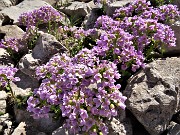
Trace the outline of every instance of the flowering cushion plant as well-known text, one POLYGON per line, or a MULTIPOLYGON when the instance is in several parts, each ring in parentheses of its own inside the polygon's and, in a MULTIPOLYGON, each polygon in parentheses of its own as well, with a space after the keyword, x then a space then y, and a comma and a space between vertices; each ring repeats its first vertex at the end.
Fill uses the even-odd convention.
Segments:
POLYGON ((10 85, 11 82, 15 82, 20 81, 20 78, 18 77, 14 77, 16 72, 19 70, 16 68, 10 67, 6 67, 0 66, 0 90, 4 90, 4 89, 11 93, 11 95, 13 99, 14 100, 15 100, 15 96, 13 91, 10 85))
MULTIPOLYGON (((145 67, 145 62, 149 60, 153 51, 164 46, 175 47, 175 40, 174 33, 171 28, 163 23, 170 22, 180 15, 176 6, 172 5, 166 5, 155 8, 151 6, 150 2, 146 2, 146 0, 135 0, 127 6, 116 10, 114 14, 113 18, 105 15, 99 17, 93 29, 87 30, 81 28, 62 26, 58 29, 62 39, 71 40, 77 44, 77 46, 69 47, 71 55, 63 54, 56 54, 46 63, 36 68, 36 76, 41 82, 39 88, 35 89, 32 96, 30 96, 27 102, 28 105, 27 110, 32 113, 33 117, 36 118, 48 117, 49 112, 61 112, 62 117, 66 118, 64 125, 68 130, 75 134, 79 133, 95 135, 104 135, 108 134, 108 129, 106 120, 117 115, 119 109, 125 109, 125 105, 126 97, 120 92, 122 89, 118 79, 124 79, 124 71, 133 72, 145 67), (84 41, 89 35, 95 44, 87 49, 84 41)), ((22 14, 19 19, 22 25, 26 25, 27 29, 25 39, 28 39, 38 32, 36 27, 40 24, 51 22, 58 22, 61 17, 60 13, 50 7, 44 7, 31 12, 22 14)), ((16 40, 10 42, 9 46, 13 46, 16 40)), ((1 42, 1 46, 5 47, 5 42, 1 42)), ((18 46, 14 46, 14 50, 18 50, 18 46)))
POLYGON ((96 134, 101 131, 103 134, 107 134, 108 130, 106 125, 103 121, 104 118, 110 118, 117 115, 117 108, 125 109, 125 105, 124 103, 126 99, 119 90, 120 84, 115 85, 116 79, 120 79, 120 75, 115 64, 106 60, 100 60, 96 57, 92 51, 87 49, 82 49, 74 58, 70 58, 64 54, 61 56, 54 56, 47 64, 42 66, 37 69, 37 74, 39 78, 45 78, 41 84, 41 86, 35 91, 34 96, 37 98, 30 97, 28 101, 28 110, 34 113, 33 115, 35 118, 47 116, 51 105, 59 105, 62 112, 62 117, 68 117, 64 126, 74 133, 85 132, 91 134, 96 134))
POLYGON ((20 24, 28 27, 31 26, 37 26, 41 24, 52 22, 59 22, 61 19, 61 14, 53 8, 50 6, 44 6, 39 9, 35 10, 34 10, 31 12, 24 13, 20 15, 22 16, 19 17, 19 22, 20 24))
POLYGON ((124 97, 120 91, 121 85, 116 81, 121 78, 122 71, 130 70, 134 72, 141 67, 145 67, 145 62, 149 57, 152 52, 160 46, 175 46, 175 42, 174 33, 169 26, 161 23, 174 19, 176 16, 180 16, 176 6, 169 5, 156 8, 151 7, 149 2, 137 0, 127 6, 116 10, 114 14, 114 18, 104 15, 99 17, 96 22, 95 28, 86 31, 82 29, 76 29, 65 27, 61 27, 62 30, 74 32, 73 35, 77 40, 95 33, 99 30, 101 31, 95 40, 97 44, 90 49, 85 48, 76 52, 76 56, 70 57, 65 54, 53 56, 49 62, 37 68, 36 72, 37 78, 43 80, 39 88, 35 89, 34 93, 35 94, 28 99, 28 111, 33 113, 34 118, 48 117, 48 113, 51 111, 53 106, 58 106, 61 111, 62 116, 66 118, 64 126, 74 134, 81 133, 94 135, 101 134, 105 135, 108 134, 108 128, 105 122, 105 120, 117 115, 118 108, 125 109, 125 103, 126 97, 124 97), (167 18, 166 14, 171 14, 167 18))
POLYGON ((19 70, 17 68, 7 67, 0 67, 0 86, 3 87, 7 87, 11 81, 16 82, 16 81, 20 81, 20 78, 18 77, 14 77, 15 73, 19 70))

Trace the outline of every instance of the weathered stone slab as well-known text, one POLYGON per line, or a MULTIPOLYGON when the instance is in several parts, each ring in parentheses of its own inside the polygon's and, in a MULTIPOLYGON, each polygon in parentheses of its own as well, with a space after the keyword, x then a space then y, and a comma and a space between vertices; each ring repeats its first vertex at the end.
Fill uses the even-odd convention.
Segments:
POLYGON ((3 115, 0 115, 0 123, 3 127, 2 126, 3 130, 3 131, 0 132, 4 135, 9 135, 11 133, 12 129, 12 122, 10 120, 10 115, 7 113, 3 115))
POLYGON ((179 111, 180 105, 179 103, 180 99, 180 58, 174 58, 169 58, 162 60, 156 60, 153 62, 148 64, 145 69, 139 72, 131 78, 130 79, 124 93, 128 98, 126 104, 127 104, 127 108, 131 111, 138 120, 146 129, 151 135, 159 135, 164 131, 165 131, 173 115, 178 111, 179 111))
POLYGON ((59 1, 61 0, 42 0, 48 3, 53 6, 59 1))
POLYGON ((6 100, 0 100, 0 113, 3 114, 6 112, 6 108, 7 104, 6 105, 6 100))
POLYGON ((21 71, 25 74, 31 76, 29 77, 34 77, 35 75, 35 71, 36 67, 40 65, 40 60, 36 59, 33 59, 35 58, 31 55, 33 54, 27 54, 25 55, 20 59, 19 64, 18 66, 21 71))
POLYGON ((12 66, 13 68, 14 64, 14 63, 12 59, 8 53, 4 48, 0 48, 0 66, 12 66))
POLYGON ((174 47, 165 47, 165 54, 167 55, 180 56, 180 20, 178 21, 176 21, 173 25, 172 23, 171 27, 175 34, 176 40, 176 46, 174 47))
POLYGON ((25 32, 20 28, 16 25, 7 25, 3 26, 0 26, 0 34, 4 34, 5 37, 3 38, 6 40, 10 38, 22 38, 25 32))
POLYGON ((26 126, 26 130, 29 135, 33 132, 37 134, 37 133, 42 132, 50 134, 56 129, 61 126, 62 126, 62 120, 60 117, 58 120, 54 120, 53 117, 54 114, 49 114, 49 118, 45 118, 35 119, 34 120, 30 113, 26 110, 21 109, 17 109, 16 107, 14 108, 15 114, 16 122, 20 123, 21 122, 25 122, 26 126))
POLYGON ((8 7, 12 6, 12 4, 10 0, 1 0, 0 3, 0 11, 8 7))
POLYGON ((106 5, 105 9, 105 13, 109 16, 113 16, 115 10, 124 6, 133 1, 134 0, 120 0, 122 1, 117 1, 110 3, 112 4, 106 5))
POLYGON ((78 21, 78 19, 83 18, 89 13, 90 13, 91 7, 92 6, 88 3, 75 1, 70 3, 69 4, 68 6, 64 6, 60 7, 60 8, 59 10, 69 16, 71 16, 71 18, 78 21))
POLYGON ((26 129, 25 131, 26 124, 23 122, 22 121, 14 131, 12 134, 13 135, 26 135, 26 129))
POLYGON ((132 126, 131 121, 130 123, 130 119, 121 120, 121 121, 116 118, 112 118, 112 119, 109 124, 109 134, 112 135, 118 135, 116 134, 121 135, 133 135, 132 126))
POLYGON ((97 18, 101 15, 100 12, 101 14, 101 9, 99 8, 93 8, 89 14, 87 15, 86 16, 84 20, 83 24, 85 28, 86 29, 90 29, 94 27, 95 23, 97 20, 97 18))
POLYGON ((19 3, 23 1, 24 0, 10 0, 13 5, 17 5, 19 3))
POLYGON ((176 122, 171 122, 168 128, 168 132, 167 135, 180 135, 180 124, 174 123, 176 122))
POLYGON ((57 40, 54 36, 47 33, 45 33, 41 32, 36 44, 33 50, 32 51, 32 56, 34 59, 38 59, 42 62, 41 63, 47 62, 54 54, 59 53, 63 53, 67 51, 68 51, 66 47, 64 46, 58 41, 57 40))
POLYGON ((11 87, 13 91, 16 96, 18 95, 22 96, 26 96, 30 94, 30 92, 32 92, 35 88, 39 87, 39 83, 37 79, 33 78, 28 75, 24 74, 23 72, 19 70, 20 71, 16 72, 15 77, 19 77, 20 79, 20 81, 16 82, 14 82, 10 83, 11 87))

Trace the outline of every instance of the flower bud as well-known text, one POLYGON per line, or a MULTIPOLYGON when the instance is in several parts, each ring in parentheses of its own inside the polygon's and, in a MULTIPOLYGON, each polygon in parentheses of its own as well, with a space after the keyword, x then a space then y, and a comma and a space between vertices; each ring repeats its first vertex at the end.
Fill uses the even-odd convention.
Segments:
POLYGON ((95 128, 93 128, 93 132, 96 133, 97 133, 97 129, 95 128))
POLYGON ((88 105, 87 110, 90 111, 91 109, 90 105, 89 107, 88 105))
POLYGON ((69 100, 69 104, 72 105, 73 103, 73 101, 71 100, 69 100))
POLYGON ((110 104, 110 109, 114 109, 115 108, 114 104, 110 104))
POLYGON ((103 133, 101 132, 99 132, 99 135, 103 135, 103 133))

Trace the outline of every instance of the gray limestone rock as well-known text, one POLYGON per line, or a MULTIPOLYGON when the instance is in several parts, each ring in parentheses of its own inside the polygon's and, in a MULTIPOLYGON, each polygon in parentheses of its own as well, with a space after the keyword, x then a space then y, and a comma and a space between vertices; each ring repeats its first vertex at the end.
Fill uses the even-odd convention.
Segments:
POLYGON ((165 54, 170 55, 175 55, 180 56, 180 20, 178 21, 177 21, 171 25, 171 27, 175 34, 176 40, 176 46, 174 47, 165 47, 165 54))
POLYGON ((21 122, 18 126, 14 131, 12 134, 13 135, 26 135, 26 130, 25 129, 26 125, 25 122, 21 122))
POLYGON ((109 119, 106 123, 108 124, 109 131, 109 135, 133 135, 132 125, 130 120, 131 119, 127 118, 126 119, 125 110, 120 110, 119 109, 118 114, 116 117, 112 117, 110 121, 109 119))
POLYGON ((177 123, 180 124, 180 111, 175 115, 177 115, 176 118, 177 123))
POLYGON ((7 105, 6 103, 7 95, 5 91, 0 91, 0 113, 2 114, 6 113, 6 109, 7 105))
POLYGON ((60 7, 60 8, 59 10, 69 16, 71 16, 71 19, 76 21, 76 22, 83 18, 89 13, 90 13, 91 8, 91 4, 89 3, 75 1, 70 3, 69 2, 68 6, 64 6, 60 7))
POLYGON ((59 41, 58 42, 54 36, 47 33, 45 33, 41 32, 36 44, 33 50, 32 51, 32 55, 34 59, 38 59, 42 62, 41 63, 47 62, 54 54, 59 53, 63 53, 68 51, 66 47, 64 47, 59 41))
POLYGON ((42 0, 48 3, 53 6, 60 0, 42 0))
POLYGON ((13 5, 17 5, 19 3, 23 1, 24 0, 10 0, 13 5))
POLYGON ((2 134, 5 135, 9 135, 11 133, 12 129, 12 122, 10 120, 10 115, 7 113, 3 115, 0 115, 0 125, 4 126, 2 127, 3 129, 2 134))
POLYGON ((180 107, 179 101, 180 101, 180 66, 180 58, 174 58, 169 58, 162 60, 156 60, 153 62, 148 64, 145 69, 139 72, 129 79, 128 84, 124 92, 124 93, 128 98, 126 104, 127 104, 127 108, 131 111, 138 120, 146 129, 151 135, 159 135, 164 131, 165 131, 173 115, 178 111, 179 111, 180 107))
POLYGON ((0 113, 3 114, 6 112, 6 106, 7 108, 6 100, 1 100, 0 98, 0 113))
POLYGON ((13 129, 12 125, 12 121, 11 120, 8 120, 4 121, 3 125, 4 123, 4 127, 6 127, 4 131, 3 135, 7 135, 11 134, 11 133, 13 129))
POLYGON ((30 94, 34 89, 39 87, 39 84, 37 79, 33 78, 28 75, 24 74, 23 72, 19 70, 20 71, 16 72, 15 77, 19 77, 20 79, 20 81, 16 82, 11 82, 10 85, 16 97, 17 96, 26 96, 30 94))
POLYGON ((92 1, 90 0, 78 0, 76 1, 85 2, 86 3, 92 1))
POLYGON ((2 123, 7 120, 9 120, 9 114, 7 113, 3 115, 0 115, 0 123, 2 123))
POLYGON ((58 0, 57 4, 56 5, 57 7, 61 7, 70 5, 74 0, 58 0))
POLYGON ((20 59, 19 64, 18 66, 21 71, 25 74, 31 76, 29 77, 34 77, 35 75, 35 71, 36 67, 40 65, 40 60, 38 59, 33 59, 35 58, 31 55, 33 54, 27 54, 25 55, 20 59))
POLYGON ((61 126, 61 127, 58 128, 52 132, 52 135, 71 135, 66 129, 61 126))
POLYGON ((1 0, 0 3, 0 11, 8 7, 12 6, 12 4, 10 0, 1 0))
POLYGON ((0 14, 0 26, 2 26, 2 24, 8 20, 10 19, 6 16, 6 18, 1 12, 0 14))
POLYGON ((169 126, 168 127, 168 131, 167 135, 180 135, 180 124, 174 123, 176 122, 171 122, 169 126))
POLYGON ((68 26, 70 23, 70 21, 67 15, 61 12, 60 12, 62 17, 61 20, 62 18, 61 23, 61 27, 63 25, 68 26))
POLYGON ((132 126, 130 120, 127 119, 123 121, 120 121, 114 118, 113 118, 110 123, 109 134, 110 135, 133 135, 132 128, 132 126))
POLYGON ((0 100, 6 100, 7 98, 7 93, 4 91, 0 91, 0 100))
POLYGON ((47 135, 47 134, 43 132, 40 132, 36 135, 47 135))
POLYGON ((177 5, 180 10, 180 1, 178 0, 173 0, 173 4, 177 5))
POLYGON ((22 38, 25 33, 22 29, 15 25, 6 25, 4 26, 0 26, 0 34, 4 34, 4 39, 6 40, 10 38, 22 38))
POLYGON ((4 48, 0 48, 0 66, 12 66, 13 68, 14 64, 14 63, 12 59, 5 49, 4 48))
MULTIPOLYGON (((27 129, 28 131, 30 127, 31 129, 31 126, 32 126, 34 121, 33 117, 32 117, 30 112, 29 112, 25 109, 18 109, 17 106, 14 106, 15 121, 18 123, 25 122, 27 129), (32 125, 30 126, 28 126, 30 124, 32 125)), ((34 127, 35 127, 39 124, 35 124, 34 127)))
POLYGON ((3 125, 0 125, 0 134, 3 134, 3 125))
POLYGON ((93 8, 89 14, 87 15, 86 16, 84 20, 83 24, 85 27, 85 29, 89 29, 93 28, 97 19, 101 14, 99 13, 101 13, 101 9, 99 8, 93 8))
MULTIPOLYGON (((163 0, 167 3, 171 2, 169 3, 171 3, 175 5, 177 5, 177 6, 180 10, 180 1, 178 0, 171 0, 172 1, 170 2, 171 1, 169 0, 163 0)), ((157 4, 158 1, 156 0, 149 0, 151 3, 151 4, 155 5, 153 4, 157 4)))
POLYGON ((109 16, 113 16, 113 14, 115 10, 124 6, 133 1, 134 0, 120 0, 122 1, 117 1, 110 3, 112 4, 106 5, 105 10, 106 14, 109 16))
POLYGON ((20 123, 21 122, 25 122, 26 126, 26 130, 28 135, 36 134, 40 132, 43 132, 49 134, 51 133, 56 129, 61 126, 62 126, 62 120, 60 117, 58 120, 54 120, 53 118, 53 114, 50 113, 49 116, 49 118, 45 118, 35 119, 31 116, 31 112, 30 114, 27 110, 19 109, 16 107, 14 107, 15 117, 16 118, 16 122, 20 123))

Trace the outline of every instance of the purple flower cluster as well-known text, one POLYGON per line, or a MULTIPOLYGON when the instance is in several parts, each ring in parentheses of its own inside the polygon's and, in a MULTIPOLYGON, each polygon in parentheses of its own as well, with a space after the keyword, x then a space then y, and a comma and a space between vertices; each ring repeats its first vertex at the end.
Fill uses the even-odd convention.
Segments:
POLYGON ((114 15, 115 19, 113 19, 107 16, 102 16, 97 19, 95 26, 101 30, 101 35, 99 39, 97 39, 97 46, 94 47, 95 53, 104 58, 105 59, 109 59, 117 64, 121 64, 121 70, 125 70, 131 66, 131 70, 135 72, 138 69, 145 66, 144 62, 156 48, 162 48, 166 46, 170 47, 175 46, 176 41, 173 30, 167 25, 161 23, 158 21, 167 21, 170 18, 164 17, 163 18, 164 14, 171 14, 170 19, 172 19, 179 15, 179 12, 176 6, 168 5, 159 7, 159 9, 154 8, 150 7, 150 3, 145 0, 137 0, 132 3, 126 7, 121 8, 116 10, 114 15), (166 7, 170 6, 169 11, 166 7), (145 18, 150 16, 150 19, 145 18), (120 17, 121 19, 116 18, 120 17))
POLYGON ((34 10, 31 12, 29 12, 21 14, 18 20, 20 24, 24 25, 28 27, 29 26, 39 26, 37 25, 42 24, 50 22, 59 22, 61 19, 61 14, 52 7, 50 6, 45 6, 43 7, 42 7, 36 10, 34 10))
POLYGON ((114 17, 115 18, 119 18, 130 17, 134 15, 138 15, 144 13, 146 11, 148 11, 153 8, 149 6, 151 5, 150 2, 146 2, 146 0, 134 0, 134 1, 130 3, 127 7, 120 8, 115 10, 114 17))
POLYGON ((0 48, 5 48, 10 55, 13 55, 13 53, 16 53, 23 49, 27 49, 28 47, 27 48, 28 41, 35 40, 33 39, 37 34, 37 27, 33 26, 29 26, 29 27, 26 31, 22 37, 23 38, 11 38, 4 40, 3 38, 0 43, 0 48))
POLYGON ((146 0, 135 0, 126 7, 122 8, 116 10, 114 14, 114 18, 122 18, 122 19, 126 17, 131 17, 135 15, 139 16, 145 19, 154 19, 160 21, 167 22, 178 17, 180 14, 176 5, 172 5, 170 4, 161 6, 157 8, 153 8, 150 3, 151 2, 146 2, 146 0))
POLYGON ((35 10, 32 12, 22 14, 19 18, 19 22, 23 25, 29 26, 26 29, 26 31, 23 36, 22 38, 10 38, 6 40, 4 40, 2 39, 0 43, 0 48, 5 48, 11 56, 14 52, 19 52, 20 49, 25 49, 28 43, 28 41, 33 40, 35 39, 33 39, 37 34, 38 27, 37 29, 36 24, 37 23, 39 24, 44 23, 50 21, 55 21, 56 19, 60 19, 61 15, 51 7, 49 6, 44 6, 46 7, 42 7, 38 10, 35 10))
POLYGON ((33 39, 36 34, 37 36, 38 28, 34 26, 28 26, 30 27, 26 28, 26 33, 23 35, 22 39, 28 41, 26 40, 30 40, 33 39))
POLYGON ((119 90, 121 86, 119 83, 115 85, 116 79, 120 79, 120 75, 115 64, 106 60, 99 60, 92 51, 93 50, 83 49, 74 58, 70 58, 64 54, 61 56, 54 56, 47 64, 42 66, 38 68, 36 73, 39 79, 44 78, 42 83, 40 87, 34 91, 34 97, 30 97, 28 101, 28 111, 33 112, 33 116, 36 118, 49 116, 47 114, 50 110, 50 105, 59 105, 62 112, 62 117, 67 117, 66 122, 64 126, 74 133, 84 132, 88 133, 92 135, 97 135, 97 133, 101 132, 106 135, 108 133, 108 129, 104 122, 103 123, 104 118, 110 118, 117 115, 117 109, 120 108, 125 109, 125 105, 124 103, 126 99, 119 90))
POLYGON ((20 47, 22 47, 20 43, 20 39, 15 38, 11 38, 7 40, 3 40, 3 38, 0 43, 0 48, 10 49, 16 52, 18 52, 20 47))
POLYGON ((176 5, 167 4, 169 5, 164 5, 157 8, 152 8, 151 10, 147 10, 140 15, 142 18, 147 19, 153 19, 157 20, 161 22, 170 22, 170 20, 178 18, 179 14, 180 16, 180 11, 179 13, 178 9, 176 5))
POLYGON ((180 12, 177 6, 178 5, 174 5, 168 4, 169 5, 164 5, 159 7, 159 9, 161 16, 160 14, 160 19, 158 20, 165 21, 165 20, 168 21, 172 19, 178 18, 180 16, 180 12))
MULTIPOLYGON (((60 55, 58 54, 54 56, 45 64, 36 68, 36 74, 38 79, 42 80, 40 87, 34 90, 34 94, 28 100, 28 111, 33 113, 33 117, 36 118, 48 117, 48 113, 51 111, 53 106, 58 106, 62 112, 62 116, 67 118, 65 122, 64 126, 73 133, 86 133, 92 135, 104 135, 108 134, 108 129, 105 120, 117 115, 118 108, 125 109, 125 101, 126 99, 119 90, 122 86, 115 81, 121 78, 120 72, 127 70, 130 70, 134 72, 141 67, 145 66, 144 62, 149 54, 147 54, 160 46, 175 46, 175 42, 174 33, 170 27, 159 22, 175 18, 177 13, 179 13, 176 7, 169 5, 156 8, 151 7, 149 2, 145 0, 136 0, 126 7, 121 8, 115 11, 114 19, 104 15, 98 18, 94 28, 86 31, 84 29, 75 27, 70 28, 66 26, 62 27, 59 27, 58 32, 62 33, 62 40, 69 40, 66 43, 72 42, 76 43, 83 48, 83 39, 88 36, 95 36, 96 46, 93 46, 91 50, 86 48, 76 51, 74 57, 70 57, 65 54, 60 55), (170 14, 170 18, 167 18, 166 14, 170 14), (121 65, 118 70, 117 66, 121 65)), ((34 27, 38 21, 35 20, 37 19, 35 14, 35 19, 28 24, 34 27)), ((34 29, 30 29, 29 33, 33 33, 34 29)), ((35 11, 30 14, 37 13, 37 11, 35 11)))
POLYGON ((94 29, 85 30, 81 27, 77 27, 75 26, 71 27, 65 26, 60 26, 58 29, 59 34, 63 34, 60 36, 63 36, 62 39, 73 38, 75 40, 81 40, 86 37, 89 36, 93 36, 96 32, 96 30, 94 29))
POLYGON ((119 27, 120 23, 120 22, 113 19, 106 15, 105 15, 98 17, 96 23, 95 22, 95 27, 96 27, 105 31, 108 31, 114 28, 119 27))
POLYGON ((152 42, 157 45, 154 47, 157 48, 159 44, 160 45, 165 45, 171 47, 171 46, 175 46, 175 41, 174 32, 170 27, 170 26, 162 24, 163 23, 158 23, 157 20, 151 19, 144 19, 140 17, 135 16, 131 18, 128 17, 123 19, 125 20, 122 22, 121 23, 120 27, 126 31, 127 31, 133 35, 133 44, 137 46, 137 48, 139 51, 143 51, 146 46, 151 45, 150 43, 152 43, 152 42))
POLYGON ((17 68, 7 67, 0 67, 0 86, 2 87, 6 87, 10 84, 7 84, 12 81, 14 82, 19 81, 20 81, 20 78, 18 77, 14 77, 15 73, 19 70, 17 68))
POLYGON ((97 41, 97 47, 96 45, 93 49, 94 53, 95 53, 100 56, 110 60, 117 64, 121 63, 121 69, 124 70, 132 66, 132 71, 134 71, 134 72, 141 67, 144 67, 144 57, 142 51, 137 50, 133 45, 133 40, 134 36, 133 36, 119 27, 121 24, 117 21, 112 20, 112 19, 107 16, 104 16, 97 19, 96 25, 100 27, 100 29, 105 30, 97 41), (113 24, 110 28, 109 24, 113 24))
POLYGON ((151 10, 147 10, 145 11, 140 15, 139 16, 145 19, 149 19, 160 20, 162 14, 161 13, 159 9, 157 8, 152 8, 151 10))

